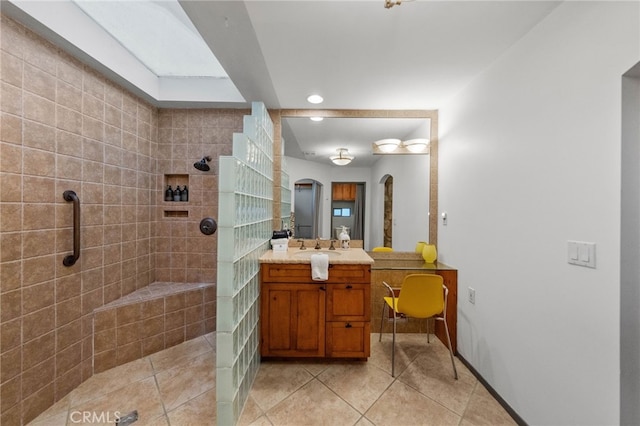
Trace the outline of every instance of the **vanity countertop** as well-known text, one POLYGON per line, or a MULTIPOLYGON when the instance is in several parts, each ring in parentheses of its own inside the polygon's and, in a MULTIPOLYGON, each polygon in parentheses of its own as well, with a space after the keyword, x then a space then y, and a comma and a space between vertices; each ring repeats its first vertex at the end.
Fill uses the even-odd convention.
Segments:
POLYGON ((277 251, 269 250, 259 258, 259 263, 288 263, 309 264, 311 255, 317 253, 325 253, 329 255, 329 264, 373 264, 374 260, 370 257, 366 251, 360 248, 350 248, 346 250, 340 249, 331 250, 325 249, 316 250, 312 248, 301 250, 296 247, 289 247, 287 251, 277 251))

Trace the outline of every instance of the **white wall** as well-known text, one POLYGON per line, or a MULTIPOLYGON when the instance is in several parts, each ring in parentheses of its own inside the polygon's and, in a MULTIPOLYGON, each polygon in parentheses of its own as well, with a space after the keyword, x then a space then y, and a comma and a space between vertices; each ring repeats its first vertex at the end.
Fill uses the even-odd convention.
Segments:
POLYGON ((621 75, 639 60, 639 2, 564 2, 446 106, 440 109, 439 209, 448 212, 448 226, 439 225, 439 259, 459 269, 458 350, 528 424, 618 424, 620 417, 620 307, 620 269, 621 75), (567 264, 567 240, 596 242, 596 270, 567 264), (466 297, 469 285, 476 290, 476 305, 468 304, 466 297))
POLYGON ((372 246, 383 246, 384 192, 384 184, 380 182, 385 175, 393 175, 393 214, 392 247, 397 251, 414 251, 417 241, 429 241, 429 156, 425 155, 410 156, 406 155, 381 156, 375 164, 371 171, 372 190, 373 196, 371 212, 372 232, 372 246))
POLYGON ((393 230, 393 249, 401 251, 413 251, 418 240, 428 241, 429 168, 429 156, 424 155, 410 156, 395 156, 382 156, 372 168, 339 167, 287 157, 285 167, 290 179, 293 202, 295 198, 294 183, 301 179, 314 179, 323 184, 323 203, 321 219, 320 234, 323 238, 329 238, 331 223, 330 209, 331 205, 331 182, 366 182, 365 205, 365 249, 383 245, 383 197, 384 185, 379 182, 386 173, 394 177, 394 193, 393 208, 395 223, 393 230))

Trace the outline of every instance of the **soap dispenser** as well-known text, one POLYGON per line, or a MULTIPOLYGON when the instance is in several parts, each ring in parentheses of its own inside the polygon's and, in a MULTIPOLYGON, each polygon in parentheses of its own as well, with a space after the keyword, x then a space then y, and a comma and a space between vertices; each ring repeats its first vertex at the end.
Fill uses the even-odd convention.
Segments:
POLYGON ((184 185, 183 189, 181 192, 180 197, 180 201, 186 202, 187 200, 188 202, 188 193, 189 195, 188 189, 186 185, 184 185))
POLYGON ((171 187, 171 185, 167 185, 167 189, 165 190, 164 201, 173 201, 173 191, 171 187))
POLYGON ((350 238, 347 231, 345 226, 342 226, 342 230, 340 234, 339 233, 340 247, 343 249, 349 249, 349 246, 350 238))

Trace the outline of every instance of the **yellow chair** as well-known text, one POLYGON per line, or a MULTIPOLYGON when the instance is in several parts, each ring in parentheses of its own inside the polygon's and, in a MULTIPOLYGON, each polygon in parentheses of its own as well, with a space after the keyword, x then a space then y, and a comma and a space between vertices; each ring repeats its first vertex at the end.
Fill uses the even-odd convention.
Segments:
MULTIPOLYGON (((393 319, 392 369, 392 376, 395 377, 395 349, 396 327, 396 317, 395 313, 399 313, 406 317, 433 319, 444 322, 448 345, 455 379, 459 379, 454 360, 446 316, 448 289, 444 286, 442 277, 434 274, 410 274, 404 277, 398 296, 389 284, 383 281, 389 292, 389 296, 384 297, 383 301, 379 341, 381 341, 383 328, 385 307, 388 307, 387 312, 389 317, 390 309, 394 310, 393 319)), ((429 343, 429 333, 426 339, 429 343)))
POLYGON ((394 250, 390 247, 375 247, 371 250, 374 252, 391 252, 394 250))

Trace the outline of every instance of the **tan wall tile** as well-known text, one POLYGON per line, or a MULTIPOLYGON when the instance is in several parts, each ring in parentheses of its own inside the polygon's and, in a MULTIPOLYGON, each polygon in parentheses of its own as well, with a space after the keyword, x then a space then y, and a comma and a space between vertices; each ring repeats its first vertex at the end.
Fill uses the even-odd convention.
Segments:
POLYGON ((77 320, 70 323, 60 327, 56 328, 56 346, 57 350, 60 350, 77 343, 81 341, 82 336, 81 321, 77 320))
POLYGON ((0 352, 5 352, 20 346, 22 342, 21 335, 22 337, 22 324, 20 318, 17 318, 11 321, 0 323, 0 352))
POLYGON ((0 232, 11 232, 20 231, 22 228, 22 204, 16 203, 5 203, 0 206, 0 232))
MULTIPOLYGON (((5 113, 0 113, 0 123, 1 127, 0 132, 0 140, 9 144, 21 144, 23 139, 22 134, 23 133, 22 128, 23 120, 17 116, 5 113)), ((22 165, 21 161, 16 161, 15 154, 12 155, 12 151, 8 149, 2 151, 3 157, 6 155, 11 156, 0 160, 0 171, 20 173, 22 169, 16 169, 15 163, 17 162, 20 167, 22 165)), ((14 151, 19 148, 14 147, 14 151)))
POLYGON ((13 114, 15 115, 22 116, 23 112, 23 97, 21 89, 10 84, 2 83, 0 86, 0 97, 2 98, 2 102, 0 104, 0 111, 13 114))
POLYGON ((22 377, 22 392, 23 398, 33 394, 43 387, 53 383, 55 374, 55 359, 52 357, 39 364, 31 368, 24 371, 22 377))
POLYGON ((27 342, 31 340, 39 337, 51 331, 55 328, 55 322, 50 320, 54 318, 55 312, 54 306, 49 306, 49 307, 33 313, 23 316, 23 341, 27 342))
POLYGON ((0 294, 0 322, 4 323, 5 322, 15 320, 21 316, 22 302, 22 294, 21 290, 15 290, 7 292, 0 294))
MULTIPOLYGON (((16 377, 0 385, 0 413, 4 414, 8 412, 10 408, 16 406, 20 402, 21 396, 21 377, 16 377)), ((4 419, 0 419, 3 425, 5 424, 4 419)))
POLYGON ((25 424, 28 423, 53 404, 55 400, 53 384, 49 384, 33 394, 25 398, 22 403, 22 419, 25 424))
POLYGON ((56 201, 55 184, 55 180, 50 178, 37 177, 31 176, 23 176, 23 202, 30 203, 52 203, 56 201))
MULTIPOLYGON (((52 255, 44 256, 30 258, 25 258, 23 265, 23 286, 25 287, 55 279, 55 264, 56 256, 52 255)), ((53 305, 53 298, 51 301, 53 305)))
POLYGON ((22 294, 22 314, 26 315, 44 308, 53 305, 55 300, 55 289, 54 280, 40 284, 23 287, 22 294))
POLYGON ((59 327, 69 323, 80 318, 82 314, 81 296, 76 296, 56 304, 56 326, 59 327))
POLYGON ((31 120, 47 125, 52 126, 56 126, 56 106, 55 102, 27 92, 23 92, 23 98, 24 118, 31 120))
POLYGON ((55 76, 29 64, 25 64, 23 70, 24 78, 23 85, 23 89, 34 94, 52 101, 56 101, 56 80, 55 76))

